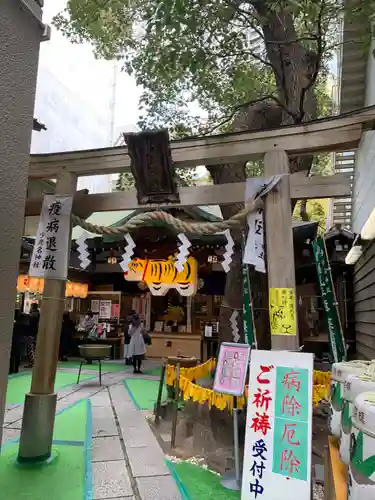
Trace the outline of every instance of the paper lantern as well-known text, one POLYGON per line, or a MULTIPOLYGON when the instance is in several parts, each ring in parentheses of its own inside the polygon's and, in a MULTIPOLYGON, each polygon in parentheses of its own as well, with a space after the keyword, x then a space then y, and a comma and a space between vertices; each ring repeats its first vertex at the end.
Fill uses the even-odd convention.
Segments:
POLYGON ((66 284, 66 288, 65 295, 67 297, 71 297, 73 294, 73 286, 72 282, 68 281, 66 284))
POLYGON ((27 275, 20 275, 19 277, 18 275, 17 286, 17 291, 21 293, 28 291, 29 283, 29 279, 27 275))
POLYGON ((30 277, 29 280, 29 291, 32 293, 40 293, 40 287, 39 278, 30 277))
POLYGON ((21 275, 18 277, 17 284, 17 291, 21 293, 27 292, 36 293, 42 293, 44 288, 44 279, 35 277, 31 278, 29 276, 25 275, 21 275))
POLYGON ((80 297, 81 291, 81 284, 79 283, 74 283, 73 281, 72 286, 72 295, 75 297, 80 297))
POLYGON ((86 298, 88 294, 88 284, 81 284, 81 289, 80 296, 78 297, 82 298, 86 298))

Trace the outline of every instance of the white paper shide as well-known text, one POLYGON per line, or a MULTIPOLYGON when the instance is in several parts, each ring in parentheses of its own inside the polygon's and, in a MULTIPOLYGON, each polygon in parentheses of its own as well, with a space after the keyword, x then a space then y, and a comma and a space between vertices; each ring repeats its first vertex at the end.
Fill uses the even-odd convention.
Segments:
POLYGON ((87 240, 89 236, 89 235, 85 230, 81 235, 76 241, 77 247, 78 257, 80 261, 80 268, 85 269, 91 264, 90 255, 88 248, 87 240))
POLYGON ((68 258, 70 247, 70 226, 73 196, 45 195, 37 231, 29 272, 29 276, 34 277, 58 279, 64 280, 67 278, 68 264, 68 258))

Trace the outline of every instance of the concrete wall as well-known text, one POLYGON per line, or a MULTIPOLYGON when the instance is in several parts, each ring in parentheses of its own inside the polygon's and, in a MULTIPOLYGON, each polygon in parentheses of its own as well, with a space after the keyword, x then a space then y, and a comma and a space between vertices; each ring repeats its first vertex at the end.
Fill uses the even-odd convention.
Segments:
POLYGON ((21 0, 1 0, 0 25, 0 196, 0 274, 2 284, 0 288, 0 435, 2 427, 8 371, 8 364, 11 342, 16 291, 16 280, 18 272, 28 170, 29 153, 33 118, 33 114, 39 47, 43 32, 41 25, 34 16, 41 16, 41 8, 35 0, 24 0, 34 12, 34 15, 21 6, 21 0))
MULTIPOLYGON (((352 227, 354 232, 359 233, 375 205, 375 130, 364 133, 357 155, 355 169, 355 177, 353 195, 353 223, 352 227)), ((365 106, 375 105, 375 59, 373 52, 375 49, 375 37, 369 52, 367 71, 366 87, 365 106)))

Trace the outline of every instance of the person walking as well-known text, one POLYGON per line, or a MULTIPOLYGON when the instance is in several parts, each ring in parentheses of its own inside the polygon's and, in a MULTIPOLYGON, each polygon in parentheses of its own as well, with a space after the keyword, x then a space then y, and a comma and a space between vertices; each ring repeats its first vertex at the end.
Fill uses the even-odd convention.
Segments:
POLYGON ((130 316, 129 320, 130 324, 129 331, 130 340, 128 353, 128 357, 132 357, 133 362, 134 374, 141 374, 141 367, 144 356, 146 352, 146 345, 144 337, 145 333, 140 321, 138 314, 135 313, 130 316))
POLYGON ((63 317, 60 337, 59 356, 59 361, 68 361, 68 356, 70 349, 71 344, 75 333, 75 326, 73 321, 71 320, 69 312, 65 310, 63 317))
POLYGON ((39 308, 37 303, 32 303, 30 307, 29 321, 28 334, 26 340, 26 347, 27 351, 28 363, 27 368, 32 368, 34 364, 36 340, 38 331, 40 315, 39 308))

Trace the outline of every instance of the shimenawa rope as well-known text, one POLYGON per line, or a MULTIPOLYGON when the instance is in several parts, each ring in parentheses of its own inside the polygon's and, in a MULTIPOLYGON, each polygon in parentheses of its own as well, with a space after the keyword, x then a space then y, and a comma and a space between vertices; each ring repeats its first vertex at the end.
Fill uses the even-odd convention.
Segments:
POLYGON ((186 222, 174 217, 168 213, 163 211, 156 211, 139 214, 134 217, 128 222, 122 226, 116 227, 110 227, 93 224, 82 219, 76 215, 72 215, 72 222, 91 233, 109 235, 119 235, 127 233, 141 226, 144 226, 153 221, 162 221, 165 225, 173 227, 179 232, 191 234, 202 235, 213 234, 225 231, 227 229, 240 228, 249 214, 260 208, 264 204, 260 196, 247 204, 245 208, 240 211, 229 219, 224 221, 214 222, 186 222))

